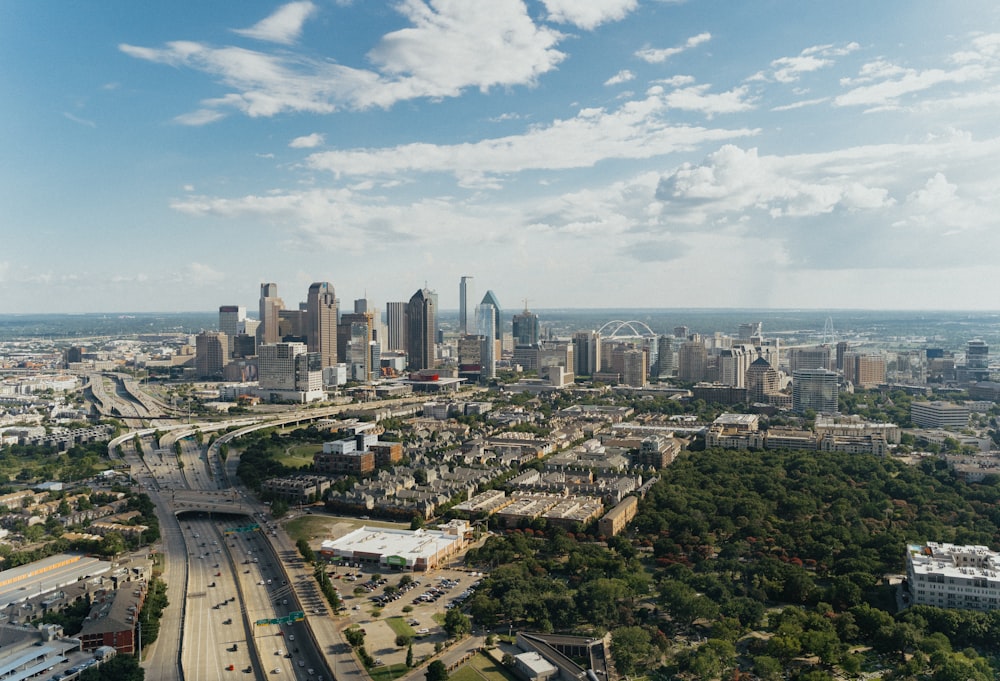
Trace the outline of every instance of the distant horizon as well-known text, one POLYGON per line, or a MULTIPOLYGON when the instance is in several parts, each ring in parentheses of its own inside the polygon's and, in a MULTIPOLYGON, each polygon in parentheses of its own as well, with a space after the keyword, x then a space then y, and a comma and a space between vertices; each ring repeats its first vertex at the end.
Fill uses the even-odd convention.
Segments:
MULTIPOLYGON (((595 312, 616 311, 676 311, 699 312, 755 312, 823 312, 855 312, 876 313, 880 312, 962 314, 970 313, 981 314, 1000 314, 1000 308, 954 308, 950 309, 916 308, 806 307, 802 306, 782 307, 704 307, 587 307, 555 306, 553 307, 529 307, 529 312, 566 311, 591 311, 595 312)), ((218 315, 218 309, 192 310, 110 311, 80 312, 0 312, 0 317, 57 316, 97 316, 154 315, 218 315)), ((441 308, 439 312, 458 315, 458 308, 441 308)), ((525 309, 519 307, 501 307, 505 311, 525 309)), ((251 319, 250 311, 257 307, 245 306, 251 319)), ((384 302, 378 308, 384 310, 384 302)))

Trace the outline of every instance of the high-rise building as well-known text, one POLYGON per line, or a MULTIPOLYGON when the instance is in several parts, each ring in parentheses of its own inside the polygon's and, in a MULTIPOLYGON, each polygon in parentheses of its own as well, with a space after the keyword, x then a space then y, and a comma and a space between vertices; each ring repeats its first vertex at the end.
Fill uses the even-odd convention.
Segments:
POLYGON ((719 352, 717 360, 719 377, 718 381, 723 384, 738 387, 745 387, 746 372, 756 355, 755 349, 751 345, 737 344, 719 352))
POLYGON ((462 276, 460 281, 459 322, 459 333, 464 335, 473 333, 472 325, 475 319, 473 309, 475 296, 474 291, 474 284, 472 276, 462 276))
POLYGON ((576 375, 591 376, 601 370, 601 335, 596 331, 582 331, 574 333, 573 339, 575 362, 574 372, 576 375))
POLYGON ((482 338, 481 365, 481 377, 491 379, 496 377, 496 361, 499 354, 499 341, 496 337, 497 310, 492 304, 484 302, 478 306, 476 318, 477 334, 482 338))
POLYGON ((278 318, 279 338, 281 342, 296 342, 307 343, 307 314, 304 302, 299 309, 281 309, 278 313, 278 318))
POLYGON ((707 361, 706 347, 699 336, 695 335, 680 345, 678 353, 678 378, 683 381, 704 381, 707 361))
POLYGON ((258 349, 258 379, 261 392, 272 401, 289 399, 303 402, 317 400, 323 398, 322 382, 323 370, 319 353, 309 353, 304 343, 278 343, 261 345, 258 349))
POLYGON ((227 335, 221 332, 208 332, 204 331, 196 336, 196 351, 195 360, 196 370, 199 378, 218 379, 222 377, 223 371, 229 359, 228 349, 229 345, 227 335))
POLYGON ((768 403, 770 395, 778 394, 780 386, 778 373, 764 357, 759 357, 751 363, 746 372, 746 378, 747 398, 750 403, 768 403))
POLYGON ((518 315, 514 315, 512 321, 512 328, 515 345, 538 345, 540 338, 540 328, 538 315, 531 312, 525 307, 524 311, 518 315))
POLYGON ((337 329, 337 348, 338 354, 348 365, 348 371, 354 380, 371 380, 374 368, 371 355, 371 345, 374 340, 374 312, 369 312, 342 314, 337 329))
POLYGON ((259 319, 260 323, 257 334, 259 343, 276 343, 280 340, 279 325, 279 313, 284 307, 284 303, 278 296, 277 283, 262 283, 259 304, 259 319))
POLYGON ((829 370, 833 365, 834 359, 829 345, 818 345, 820 346, 791 348, 789 352, 789 367, 792 373, 801 369, 815 369, 820 368, 829 370))
POLYGON ((762 336, 762 322, 757 322, 741 323, 738 328, 738 337, 740 341, 748 342, 753 338, 762 336))
POLYGON ((399 352, 405 351, 406 347, 407 325, 406 320, 407 302, 388 302, 386 305, 386 316, 387 338, 383 344, 383 348, 388 351, 399 352))
POLYGON ((414 370, 430 369, 435 366, 435 346, 437 310, 435 304, 435 295, 425 287, 417 291, 410 299, 407 306, 407 351, 409 359, 409 367, 414 370))
POLYGON ((496 297, 492 290, 488 290, 480 304, 487 304, 492 306, 494 313, 494 336, 497 341, 501 341, 503 337, 502 310, 496 297))
POLYGON ((637 387, 642 387, 647 384, 646 355, 642 350, 638 349, 626 350, 623 354, 623 363, 622 382, 626 385, 637 387))
POLYGON ((661 379, 671 377, 674 369, 672 337, 665 335, 661 335, 658 339, 658 344, 657 363, 655 372, 655 376, 661 379))
POLYGON ((876 387, 886 381, 886 373, 887 365, 885 355, 878 353, 852 352, 845 352, 841 359, 843 370, 844 378, 849 381, 855 386, 867 389, 876 387))
POLYGON ((958 382, 965 384, 972 382, 982 382, 990 380, 989 361, 989 345, 983 341, 976 339, 967 342, 964 365, 956 366, 958 382))
POLYGON ((689 328, 686 326, 680 325, 673 328, 673 334, 675 338, 683 339, 687 339, 689 335, 689 328))
POLYGON ((233 356, 234 342, 235 337, 242 332, 241 326, 246 322, 246 310, 244 306, 228 305, 219 306, 219 331, 226 334, 228 341, 227 354, 228 358, 233 356))
POLYGON ((306 307, 306 334, 308 351, 318 353, 323 367, 333 366, 338 363, 337 332, 338 307, 333 285, 328 282, 317 282, 310 285, 307 296, 306 307))
POLYGON ((838 396, 839 378, 836 373, 825 368, 809 368, 793 371, 792 396, 793 410, 800 413, 810 410, 820 413, 830 414, 838 412, 838 396))

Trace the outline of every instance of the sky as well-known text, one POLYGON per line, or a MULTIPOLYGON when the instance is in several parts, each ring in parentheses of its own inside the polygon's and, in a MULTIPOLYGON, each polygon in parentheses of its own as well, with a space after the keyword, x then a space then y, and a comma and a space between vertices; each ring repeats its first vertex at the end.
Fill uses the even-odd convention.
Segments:
POLYGON ((1000 5, 992 0, 843 0, 837 3, 790 0, 333 0, 137 3, 132 0, 4 1, 0 12, 0 313, 45 313, 209 311, 230 303, 256 310, 261 282, 275 282, 287 308, 295 308, 313 281, 330 281, 346 308, 353 299, 406 300, 423 285, 437 291, 442 309, 457 309, 460 276, 473 276, 477 299, 491 288, 504 308, 630 308, 999 309, 1000 240, 1000 5))

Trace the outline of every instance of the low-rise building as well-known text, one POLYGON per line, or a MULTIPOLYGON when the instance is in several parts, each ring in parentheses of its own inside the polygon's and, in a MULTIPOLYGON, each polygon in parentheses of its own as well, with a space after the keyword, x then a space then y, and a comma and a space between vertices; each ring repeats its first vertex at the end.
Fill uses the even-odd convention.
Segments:
POLYGON ((923 545, 908 545, 906 558, 909 593, 912 604, 983 611, 994 610, 1000 607, 1000 554, 984 546, 929 542, 923 545))

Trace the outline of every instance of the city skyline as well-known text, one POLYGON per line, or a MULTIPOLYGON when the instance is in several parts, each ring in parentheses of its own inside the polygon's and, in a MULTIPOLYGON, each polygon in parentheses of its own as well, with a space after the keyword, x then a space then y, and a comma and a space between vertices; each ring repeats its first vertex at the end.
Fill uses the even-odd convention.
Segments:
POLYGON ((0 257, 1 313, 182 312, 232 304, 254 310, 256 286, 277 281, 287 306, 298 304, 312 282, 330 281, 342 300, 404 301, 422 285, 440 294, 442 310, 459 309, 459 281, 464 274, 516 311, 526 297, 533 308, 1000 309, 988 283, 1000 277, 1000 265, 980 255, 1000 248, 994 217, 1000 207, 1000 137, 994 111, 1000 92, 1000 9, 987 1, 848 3, 825 6, 753 2, 732 6, 668 0, 498 0, 487 5, 452 0, 251 2, 217 6, 180 0, 161 12, 117 0, 98 4, 7 3, 0 11, 1 121, 9 132, 0 143, 4 244, 0 257))

